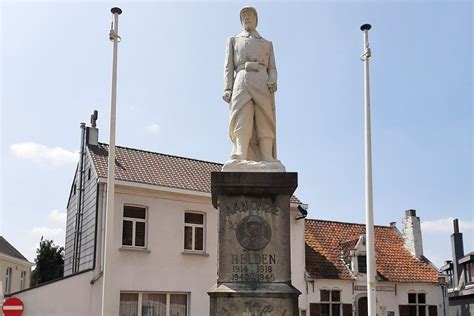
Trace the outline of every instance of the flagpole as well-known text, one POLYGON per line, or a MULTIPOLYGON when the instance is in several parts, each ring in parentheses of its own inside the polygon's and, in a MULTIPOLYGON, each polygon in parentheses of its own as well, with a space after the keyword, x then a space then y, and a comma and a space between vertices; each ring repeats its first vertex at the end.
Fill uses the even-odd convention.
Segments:
POLYGON ((370 103, 369 69, 369 60, 371 56, 371 51, 369 47, 368 36, 368 32, 371 28, 371 24, 363 24, 360 28, 364 33, 364 52, 360 59, 364 62, 364 83, 365 105, 365 178, 366 200, 366 242, 367 288, 368 316, 376 316, 376 280, 375 278, 376 272, 374 241, 373 207, 372 173, 371 140, 371 126, 370 103))
POLYGON ((107 187, 107 200, 105 216, 104 261, 102 291, 102 316, 112 315, 112 308, 114 293, 111 289, 112 269, 112 264, 110 256, 113 248, 114 236, 114 204, 115 182, 115 145, 116 123, 116 97, 117 75, 117 55, 118 43, 120 40, 120 36, 118 36, 118 17, 122 12, 121 8, 115 7, 111 9, 113 17, 112 27, 109 34, 109 38, 113 43, 113 56, 112 79, 111 102, 111 107, 108 164, 107 187))

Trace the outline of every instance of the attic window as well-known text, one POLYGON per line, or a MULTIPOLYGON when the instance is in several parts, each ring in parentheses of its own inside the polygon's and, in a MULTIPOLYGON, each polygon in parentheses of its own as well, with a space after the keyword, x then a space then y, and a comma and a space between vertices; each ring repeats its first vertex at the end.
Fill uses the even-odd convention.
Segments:
POLYGON ((358 257, 357 255, 358 272, 361 273, 367 273, 367 272, 366 259, 367 261, 365 254, 364 256, 360 255, 358 257))
POLYGON ((88 172, 88 180, 92 179, 91 178, 91 170, 89 167, 88 172))

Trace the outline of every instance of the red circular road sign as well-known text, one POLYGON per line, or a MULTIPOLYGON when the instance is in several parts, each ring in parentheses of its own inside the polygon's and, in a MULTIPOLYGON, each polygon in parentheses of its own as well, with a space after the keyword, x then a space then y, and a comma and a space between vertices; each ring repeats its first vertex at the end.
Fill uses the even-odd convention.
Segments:
POLYGON ((21 316, 23 312, 24 306, 23 302, 18 298, 14 297, 10 297, 12 298, 8 298, 4 301, 2 309, 5 316, 21 316))

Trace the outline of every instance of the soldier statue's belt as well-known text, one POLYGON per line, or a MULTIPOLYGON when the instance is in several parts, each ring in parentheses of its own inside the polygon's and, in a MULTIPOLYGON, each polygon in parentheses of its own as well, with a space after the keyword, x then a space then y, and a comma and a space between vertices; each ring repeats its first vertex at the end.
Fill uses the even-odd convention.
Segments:
POLYGON ((245 63, 240 65, 236 68, 236 72, 243 70, 250 72, 249 71, 257 72, 261 70, 265 70, 266 68, 267 67, 263 64, 256 62, 245 62, 245 63))

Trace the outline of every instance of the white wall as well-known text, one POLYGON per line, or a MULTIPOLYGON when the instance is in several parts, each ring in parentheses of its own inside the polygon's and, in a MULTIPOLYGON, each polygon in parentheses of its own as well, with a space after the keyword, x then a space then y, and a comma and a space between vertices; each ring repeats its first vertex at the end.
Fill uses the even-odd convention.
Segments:
MULTIPOLYGON (((426 301, 427 305, 436 305, 438 309, 438 315, 443 315, 443 310, 442 291, 440 286, 434 284, 420 283, 405 283, 379 282, 378 286, 396 286, 396 291, 377 291, 376 295, 377 301, 378 315, 385 316, 389 310, 395 312, 395 316, 399 316, 399 305, 408 305, 408 292, 426 293, 426 301)), ((364 286, 365 282, 354 282, 350 280, 334 280, 323 279, 314 281, 314 292, 313 289, 313 283, 308 282, 308 303, 306 306, 307 313, 309 316, 309 303, 320 303, 320 289, 328 289, 330 290, 337 289, 341 290, 341 301, 345 304, 353 304, 353 311, 356 312, 357 301, 361 296, 366 296, 366 291, 353 290, 353 285, 364 286)))
POLYGON ((212 207, 210 198, 197 198, 176 194, 165 194, 151 191, 141 190, 130 192, 126 190, 117 189, 116 193, 115 207, 116 213, 114 226, 116 230, 114 246, 111 256, 111 260, 116 263, 113 268, 113 274, 118 276, 111 281, 111 287, 115 293, 114 297, 112 313, 118 315, 120 291, 188 292, 192 294, 189 296, 192 315, 207 315, 209 308, 209 298, 206 292, 216 281, 217 243, 217 211, 212 207), (121 239, 123 206, 127 204, 141 205, 148 207, 147 240, 147 248, 150 252, 125 250, 121 247, 121 239), (184 254, 184 211, 196 211, 205 213, 206 231, 205 255, 184 254))
POLYGON ((306 290, 304 277, 305 273, 305 252, 304 229, 304 219, 298 220, 294 220, 297 216, 301 215, 299 211, 294 207, 291 211, 290 223, 291 243, 291 270, 292 284, 302 293, 299 297, 299 306, 301 310, 306 304, 306 290))
MULTIPOLYGON (((115 237, 114 251, 112 255, 112 261, 118 263, 114 268, 113 273, 121 277, 114 279, 112 287, 115 292, 114 313, 118 313, 120 291, 147 291, 170 292, 185 292, 190 293, 190 315, 209 315, 209 297, 206 291, 217 281, 217 245, 218 233, 217 229, 218 212, 211 204, 210 196, 206 197, 190 196, 146 190, 118 188, 115 203, 116 207, 115 226, 119 233, 115 237), (124 204, 134 204, 148 207, 147 244, 148 252, 125 250, 121 249, 121 233, 123 208, 124 204), (205 255, 183 254, 184 234, 184 217, 185 211, 197 211, 205 214, 206 224, 206 236, 205 255)), ((304 288, 304 220, 294 221, 294 217, 299 214, 295 208, 291 213, 292 273, 293 283, 301 292, 304 288)))
POLYGON ((72 316, 95 315, 100 315, 100 309, 100 294, 101 286, 98 282, 91 286, 90 281, 95 273, 91 271, 76 275, 22 292, 14 295, 23 301, 24 305, 24 309, 23 316, 44 315, 65 315, 72 316))
POLYGON ((21 284, 21 272, 24 271, 26 272, 25 283, 25 289, 29 287, 30 285, 31 268, 32 264, 28 262, 12 257, 0 253, 0 279, 2 282, 3 287, 1 292, 4 293, 6 285, 5 283, 6 279, 6 272, 7 268, 12 268, 11 285, 10 293, 16 292, 21 290, 20 286, 21 284))

